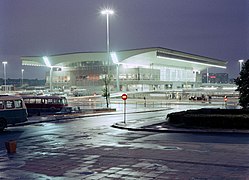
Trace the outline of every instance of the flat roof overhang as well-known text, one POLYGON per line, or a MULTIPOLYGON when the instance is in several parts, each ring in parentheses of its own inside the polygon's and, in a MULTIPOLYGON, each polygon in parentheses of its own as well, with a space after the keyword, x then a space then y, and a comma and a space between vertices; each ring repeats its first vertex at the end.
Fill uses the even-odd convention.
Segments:
POLYGON ((167 63, 172 65, 177 63, 179 65, 182 67, 192 67, 196 69, 203 69, 211 67, 222 68, 226 69, 225 63, 221 61, 210 60, 204 59, 199 59, 192 57, 183 57, 176 55, 163 53, 158 51, 157 53, 156 51, 156 57, 160 59, 162 59, 168 61, 167 63))
MULTIPOLYGON (((163 52, 159 50, 151 50, 153 51, 149 51, 140 53, 133 55, 125 59, 120 61, 120 64, 128 64, 136 66, 152 66, 150 65, 159 66, 171 67, 182 68, 186 68, 201 71, 207 68, 213 67, 220 68, 226 68, 226 62, 210 58, 199 56, 188 54, 183 53, 179 54, 170 52, 163 52)), ((119 55, 117 52, 117 59, 119 55)))
MULTIPOLYGON (((138 66, 149 66, 154 65, 170 67, 175 67, 192 69, 200 71, 210 67, 222 68, 226 68, 226 64, 227 62, 215 59, 197 55, 182 52, 168 49, 164 48, 142 48, 144 49, 139 49, 120 51, 116 52, 117 58, 119 64, 130 64, 138 66)), ((48 56, 50 62, 52 66, 62 66, 67 67, 70 63, 86 61, 105 61, 107 58, 107 52, 88 52, 84 53, 73 53, 57 55, 48 56)), ((21 57, 22 65, 39 66, 46 66, 41 56, 28 56, 24 57, 21 57)), ((111 62, 111 56, 110 59, 111 62)))

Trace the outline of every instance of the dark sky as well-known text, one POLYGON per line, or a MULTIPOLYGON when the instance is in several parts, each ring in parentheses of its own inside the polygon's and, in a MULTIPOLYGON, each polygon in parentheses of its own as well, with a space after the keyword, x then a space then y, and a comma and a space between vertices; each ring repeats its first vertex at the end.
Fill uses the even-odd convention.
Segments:
MULTIPOLYGON (((99 13, 102 8, 109 7, 115 9, 115 15, 110 18, 110 49, 114 51, 148 47, 163 47, 215 58, 228 61, 228 70, 217 70, 223 72, 228 72, 231 77, 236 77, 239 72, 239 59, 248 59, 249 55, 249 0, 0 0, 0 61, 8 61, 7 70, 7 74, 8 78, 19 78, 21 75, 21 69, 25 68, 24 78, 44 78, 46 69, 42 69, 21 67, 20 56, 39 56, 73 52, 106 51, 106 18, 99 13)), ((3 68, 0 68, 0 77, 3 77, 3 68)))

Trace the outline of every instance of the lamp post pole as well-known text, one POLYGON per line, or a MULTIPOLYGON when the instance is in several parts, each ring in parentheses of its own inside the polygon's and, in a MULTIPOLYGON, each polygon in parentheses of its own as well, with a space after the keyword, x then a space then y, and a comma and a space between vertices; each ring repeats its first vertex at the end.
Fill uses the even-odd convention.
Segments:
POLYGON ((110 64, 110 57, 109 59, 110 53, 109 55, 110 49, 110 45, 109 30, 109 13, 107 13, 106 16, 107 32, 107 62, 108 70, 107 68, 108 75, 109 77, 110 66, 109 68, 110 64))
POLYGON ((53 67, 51 65, 50 70, 50 81, 49 79, 50 85, 50 92, 52 92, 52 77, 53 71, 53 67))
MULTIPOLYGON (((107 92, 106 97, 107 95, 107 100, 109 103, 110 87, 109 83, 110 75, 110 40, 109 25, 109 16, 115 13, 114 12, 114 11, 110 9, 105 9, 101 11, 102 16, 103 15, 106 15, 106 33, 107 39, 106 43, 107 47, 107 78, 109 79, 105 79, 108 81, 107 87, 105 88, 107 88, 107 92)), ((108 102, 107 104, 109 104, 108 102)))
POLYGON ((7 61, 3 61, 5 62, 2 62, 4 70, 4 80, 5 90, 6 92, 6 69, 7 61))
POLYGON ((109 16, 115 13, 114 12, 114 11, 110 9, 105 9, 101 11, 101 14, 106 15, 106 31, 107 35, 106 33, 107 39, 107 43, 106 41, 107 49, 107 67, 108 65, 107 72, 108 76, 109 74, 110 58, 110 40, 109 25, 109 16))
POLYGON ((24 74, 24 69, 21 70, 22 75, 21 86, 23 86, 23 82, 24 74))
POLYGON ((243 62, 244 64, 244 60, 239 60, 240 67, 240 71, 241 73, 243 62))
POLYGON ((207 69, 207 74, 206 72, 207 78, 207 83, 209 83, 209 76, 208 67, 207 69))
POLYGON ((53 67, 50 62, 47 56, 43 56, 43 59, 46 66, 50 68, 49 84, 50 88, 50 92, 52 92, 52 75, 53 67))

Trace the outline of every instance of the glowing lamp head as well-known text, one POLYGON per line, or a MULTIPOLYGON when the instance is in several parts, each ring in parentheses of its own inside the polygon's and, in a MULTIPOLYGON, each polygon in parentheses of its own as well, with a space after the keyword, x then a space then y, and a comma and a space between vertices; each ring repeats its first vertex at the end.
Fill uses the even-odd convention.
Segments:
POLYGON ((119 64, 119 62, 117 56, 115 52, 111 52, 111 56, 113 63, 118 64, 119 64))
POLYGON ((51 64, 47 56, 43 56, 44 64, 45 62, 46 66, 51 67, 51 64))
POLYGON ((110 15, 114 14, 114 11, 111 9, 105 9, 101 11, 101 14, 104 15, 110 15))

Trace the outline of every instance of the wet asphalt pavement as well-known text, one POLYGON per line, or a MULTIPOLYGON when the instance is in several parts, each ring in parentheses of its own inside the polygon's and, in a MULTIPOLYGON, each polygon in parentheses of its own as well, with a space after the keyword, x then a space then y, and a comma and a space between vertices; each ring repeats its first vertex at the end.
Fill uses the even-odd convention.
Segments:
POLYGON ((118 122, 123 128, 127 127, 135 129, 158 123, 163 121, 166 114, 172 109, 162 109, 161 111, 139 112, 128 113, 127 118, 128 122, 127 125, 122 124, 123 113, 110 113, 99 116, 89 114, 78 118, 73 117, 68 119, 65 116, 48 118, 46 117, 33 117, 34 123, 25 126, 13 127, 8 128, 5 132, 0 135, 0 179, 53 179, 58 180, 65 179, 160 179, 189 179, 193 180, 206 179, 239 179, 244 180, 249 179, 249 135, 243 132, 238 134, 231 133, 196 133, 148 131, 133 131, 125 129, 117 129, 110 126, 118 122), (13 154, 8 154, 5 149, 4 142, 13 139, 17 141, 17 152, 13 154))

